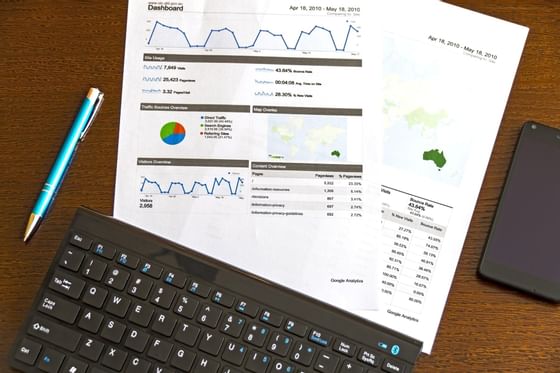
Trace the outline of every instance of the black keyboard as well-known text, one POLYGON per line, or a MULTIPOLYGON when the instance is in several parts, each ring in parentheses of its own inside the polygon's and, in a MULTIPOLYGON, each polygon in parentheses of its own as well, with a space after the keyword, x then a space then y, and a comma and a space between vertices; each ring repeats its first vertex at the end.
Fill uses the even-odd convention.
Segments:
POLYGON ((24 372, 98 373, 127 372, 141 373, 200 372, 224 373, 245 372, 261 373, 270 372, 288 373, 319 372, 329 373, 412 372, 415 361, 421 350, 420 342, 321 302, 116 220, 80 207, 48 271, 30 312, 22 326, 10 355, 11 366, 24 372))

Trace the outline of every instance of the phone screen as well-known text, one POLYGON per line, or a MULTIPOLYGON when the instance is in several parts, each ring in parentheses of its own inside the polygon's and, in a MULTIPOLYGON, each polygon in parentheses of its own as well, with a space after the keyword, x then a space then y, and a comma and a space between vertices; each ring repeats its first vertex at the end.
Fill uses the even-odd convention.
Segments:
MULTIPOLYGON (((533 123, 527 123, 523 127, 500 201, 481 264, 481 273, 486 274, 508 283, 539 293, 547 293, 560 291, 560 130, 533 123), (490 271, 492 266, 498 269, 497 273, 484 273, 490 271)), ((557 298, 560 294, 544 294, 557 298)))

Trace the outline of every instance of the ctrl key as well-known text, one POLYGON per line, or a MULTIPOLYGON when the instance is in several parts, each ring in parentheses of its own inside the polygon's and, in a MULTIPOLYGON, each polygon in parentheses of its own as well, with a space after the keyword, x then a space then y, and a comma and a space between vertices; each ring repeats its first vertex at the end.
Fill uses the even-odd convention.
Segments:
POLYGON ((42 347, 41 344, 32 341, 24 337, 21 342, 17 346, 14 358, 19 361, 32 366, 34 365, 40 352, 42 347))

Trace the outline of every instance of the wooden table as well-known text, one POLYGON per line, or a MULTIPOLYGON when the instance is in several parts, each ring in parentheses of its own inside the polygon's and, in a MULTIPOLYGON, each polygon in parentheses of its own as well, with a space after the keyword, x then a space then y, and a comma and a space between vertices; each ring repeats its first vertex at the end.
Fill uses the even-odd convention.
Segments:
MULTIPOLYGON (((0 371, 10 371, 5 362, 8 350, 76 207, 82 204, 111 215, 115 175, 126 15, 126 1, 24 0, 0 0, 0 47, 3 51, 0 60, 0 148, 2 165, 0 171, 0 371), (102 112, 79 152, 48 218, 30 244, 24 245, 21 238, 31 207, 86 90, 91 85, 102 86, 107 96, 102 112)), ((466 241, 432 355, 420 357, 417 372, 560 372, 560 308, 479 279, 476 274, 477 263, 485 242, 520 126, 526 119, 534 119, 560 128, 560 2, 556 0, 453 0, 458 5, 531 27, 529 36, 466 241)))

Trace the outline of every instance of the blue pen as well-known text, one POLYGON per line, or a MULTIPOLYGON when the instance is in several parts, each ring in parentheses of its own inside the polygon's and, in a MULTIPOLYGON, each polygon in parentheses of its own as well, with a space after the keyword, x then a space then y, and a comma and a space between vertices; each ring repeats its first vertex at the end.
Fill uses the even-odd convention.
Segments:
POLYGON ((60 150, 48 176, 35 204, 30 215, 24 235, 24 243, 28 240, 37 229, 42 219, 46 216, 48 209, 55 197, 57 192, 72 161, 75 152, 80 142, 84 139, 96 116, 103 101, 104 95, 99 89, 91 87, 76 117, 60 150))

